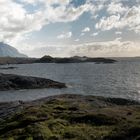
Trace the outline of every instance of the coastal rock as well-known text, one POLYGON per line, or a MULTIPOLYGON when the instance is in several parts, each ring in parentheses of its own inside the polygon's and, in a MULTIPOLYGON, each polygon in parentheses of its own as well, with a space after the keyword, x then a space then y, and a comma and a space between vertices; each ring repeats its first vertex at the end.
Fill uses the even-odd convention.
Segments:
POLYGON ((11 90, 26 89, 44 88, 64 88, 67 86, 63 83, 57 82, 49 79, 34 77, 25 76, 10 74, 0 74, 0 88, 1 92, 3 90, 11 90))

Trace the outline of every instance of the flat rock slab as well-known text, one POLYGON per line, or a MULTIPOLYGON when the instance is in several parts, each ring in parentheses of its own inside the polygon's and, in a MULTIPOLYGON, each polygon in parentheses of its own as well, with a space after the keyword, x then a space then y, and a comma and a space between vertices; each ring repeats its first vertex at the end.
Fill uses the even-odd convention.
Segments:
POLYGON ((58 82, 48 79, 35 77, 25 76, 10 74, 0 74, 0 89, 1 91, 8 90, 12 90, 27 89, 45 88, 64 88, 67 86, 63 83, 58 82))

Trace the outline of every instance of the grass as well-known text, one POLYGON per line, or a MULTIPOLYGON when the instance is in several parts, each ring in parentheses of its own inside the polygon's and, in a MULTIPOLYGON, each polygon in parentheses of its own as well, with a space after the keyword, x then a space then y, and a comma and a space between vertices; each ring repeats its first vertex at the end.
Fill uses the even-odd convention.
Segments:
POLYGON ((44 101, 40 103, 32 105, 25 106, 21 112, 15 114, 9 118, 5 119, 5 121, 0 122, 0 140, 70 140, 119 140, 123 140, 127 139, 138 140, 140 137, 140 105, 125 105, 111 104, 106 101, 104 103, 103 99, 96 99, 96 97, 91 97, 87 101, 88 97, 71 98, 65 97, 55 97, 50 100, 44 101), (99 105, 95 104, 95 100, 99 103, 99 105))

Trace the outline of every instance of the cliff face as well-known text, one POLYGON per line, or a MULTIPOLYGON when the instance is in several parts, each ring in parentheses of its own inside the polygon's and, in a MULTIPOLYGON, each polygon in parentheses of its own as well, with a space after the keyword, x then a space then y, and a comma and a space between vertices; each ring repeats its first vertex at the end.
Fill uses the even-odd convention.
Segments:
POLYGON ((27 57, 27 56, 18 52, 18 50, 11 46, 2 42, 0 42, 0 57, 27 57))

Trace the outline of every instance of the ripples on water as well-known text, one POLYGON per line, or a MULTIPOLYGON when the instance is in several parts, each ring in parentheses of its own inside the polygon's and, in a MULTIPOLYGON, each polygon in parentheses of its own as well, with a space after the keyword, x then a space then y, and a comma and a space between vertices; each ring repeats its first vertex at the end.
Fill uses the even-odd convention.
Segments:
POLYGON ((140 60, 131 61, 125 60, 126 61, 121 61, 117 63, 111 64, 96 64, 92 63, 64 64, 32 64, 12 65, 9 66, 15 66, 18 68, 11 70, 0 70, 0 73, 7 73, 18 74, 22 75, 35 76, 52 79, 57 81, 64 82, 68 85, 68 89, 41 89, 14 91, 0 91, 0 101, 23 100, 31 100, 53 95, 65 93, 76 94, 93 95, 104 96, 119 97, 131 99, 138 100, 140 101, 140 60))

